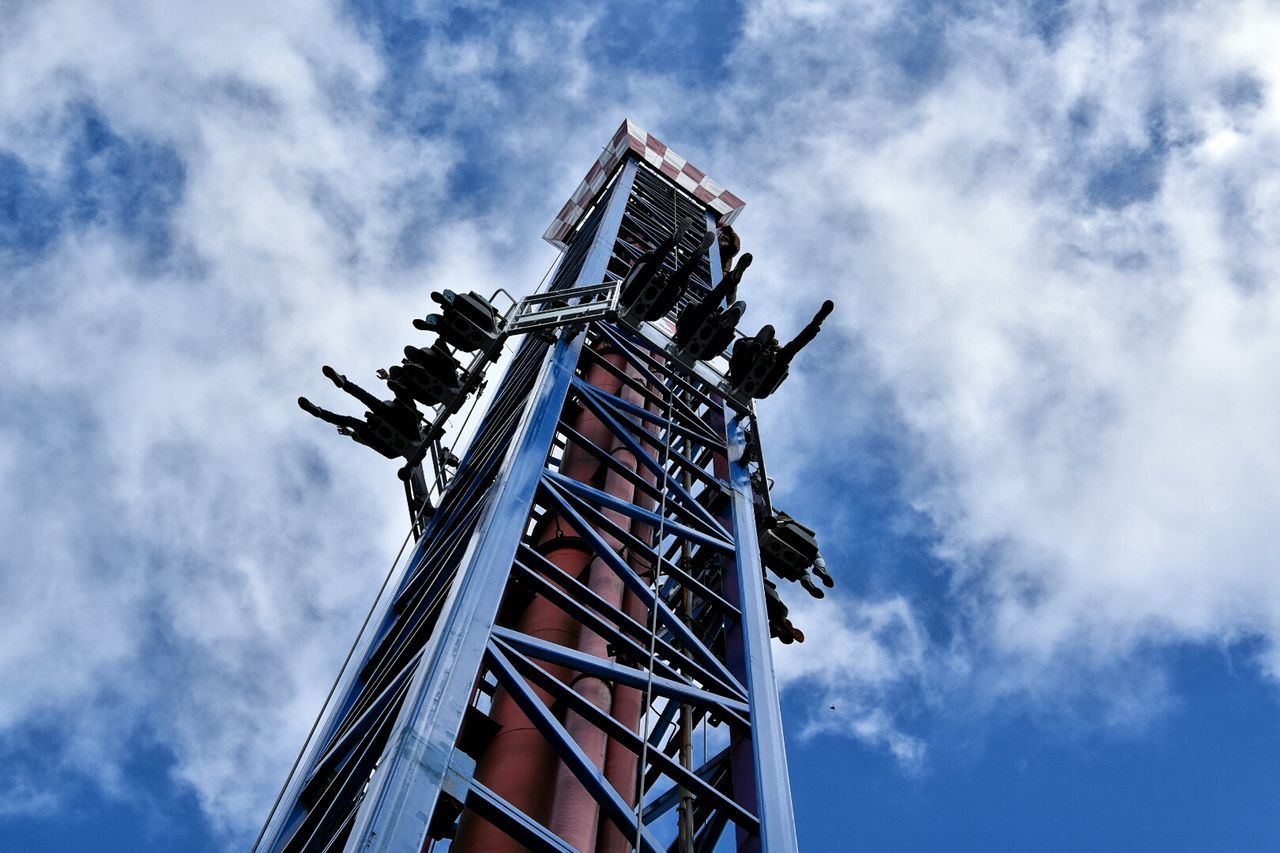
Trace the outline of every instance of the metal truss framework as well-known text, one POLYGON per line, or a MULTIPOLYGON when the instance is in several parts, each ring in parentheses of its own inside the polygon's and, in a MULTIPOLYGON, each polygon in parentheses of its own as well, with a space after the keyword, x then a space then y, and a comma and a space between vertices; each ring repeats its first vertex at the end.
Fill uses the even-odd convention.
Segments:
MULTIPOLYGON (((712 215, 656 172, 630 156, 570 242, 549 292, 522 306, 525 336, 460 466, 388 595, 378 605, 258 843, 262 851, 360 850, 416 853, 448 838, 453 850, 479 850, 506 843, 544 850, 795 850, 796 841, 757 541, 752 474, 763 475, 752 411, 724 392, 713 365, 696 370, 676 359, 661 322, 636 329, 615 321, 617 292, 606 288, 689 211, 713 228, 712 215)), ((721 275, 714 247, 692 289, 705 291, 721 275)))

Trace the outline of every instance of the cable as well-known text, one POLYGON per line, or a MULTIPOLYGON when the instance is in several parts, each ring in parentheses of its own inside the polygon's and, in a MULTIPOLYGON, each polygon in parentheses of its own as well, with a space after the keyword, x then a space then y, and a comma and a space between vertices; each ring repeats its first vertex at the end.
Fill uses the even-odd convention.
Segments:
MULTIPOLYGON (((645 693, 643 705, 645 725, 647 729, 652 702, 653 671, 656 654, 657 620, 661 598, 658 576, 661 560, 661 546, 664 536, 669 473, 668 468, 672 435, 671 427, 675 392, 668 385, 667 396, 666 430, 663 438, 662 485, 659 501, 659 520, 655 542, 655 560, 652 566, 652 584, 654 597, 651 609, 650 632, 645 693)), ((645 776, 649 737, 643 737, 637 772, 636 822, 635 849, 640 849, 640 842, 643 831, 643 805, 644 799, 643 780, 645 776)))
POLYGON ((551 272, 564 255, 567 247, 558 247, 557 254, 552 260, 546 271, 533 292, 534 295, 540 293, 551 272))
MULTIPOLYGON (((412 536, 413 528, 420 519, 415 519, 404 539, 396 556, 353 642, 299 753, 294 762, 255 841, 254 847, 256 851, 263 838, 303 757, 312 743, 312 739, 336 691, 380 601, 397 567, 412 536)), ((425 507, 419 509, 419 516, 425 507)))
MULTIPOLYGON (((390 568, 371 605, 316 718, 292 766, 254 843, 255 850, 259 847, 281 803, 290 783, 294 779, 303 758, 312 745, 316 732, 328 709, 338 686, 346 673, 356 650, 365 634, 373 615, 401 561, 416 525, 427 508, 425 503, 417 512, 390 568)), ((494 425, 497 433, 502 433, 514 419, 512 415, 519 412, 518 407, 494 425)), ((427 612, 438 606, 448 588, 447 584, 444 590, 436 594, 427 612)), ((424 564, 432 555, 424 554, 424 564)))

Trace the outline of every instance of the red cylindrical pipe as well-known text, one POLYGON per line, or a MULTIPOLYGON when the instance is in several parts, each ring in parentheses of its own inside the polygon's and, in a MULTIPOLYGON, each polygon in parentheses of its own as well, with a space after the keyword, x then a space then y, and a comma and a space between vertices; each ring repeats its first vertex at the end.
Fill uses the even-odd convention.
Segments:
MULTIPOLYGON (((553 796, 558 760, 551 746, 505 690, 496 691, 490 715, 500 728, 477 763, 476 778, 534 819, 547 823, 553 796)), ((545 519, 534 539, 550 561, 573 577, 580 577, 591 555, 579 543, 577 531, 557 516, 545 519), (567 547, 555 547, 554 540, 563 534, 567 547)), ((579 625, 573 618, 542 596, 535 596, 521 616, 518 630, 532 636, 572 648, 578 644, 579 625)), ((505 833, 468 810, 464 815, 452 847, 462 853, 517 853, 526 849, 505 833)), ((565 449, 560 470, 566 476, 586 482, 595 480, 601 464, 584 449, 569 441, 565 449)), ((599 446, 606 444, 610 430, 585 406, 574 420, 574 429, 599 446)), ((587 382, 615 394, 622 380, 597 362, 587 372, 587 382)), ((547 664, 547 672, 564 681, 572 680, 574 673, 568 669, 547 664)), ((534 687, 541 700, 550 705, 550 695, 534 687)))
MULTIPOLYGON (((548 828, 576 849, 587 851, 594 849, 599 813, 599 805, 567 766, 561 763, 557 766, 554 797, 548 828)), ((604 732, 576 713, 569 712, 565 720, 566 729, 596 767, 603 768, 608 739, 604 732)), ((624 590, 622 580, 599 557, 590 563, 588 587, 612 606, 621 607, 624 590)), ((620 353, 609 351, 603 357, 617 369, 615 373, 597 363, 588 373, 588 382, 611 393, 618 393, 622 386, 621 374, 627 361, 620 353)), ((595 706, 608 713, 611 706, 612 692, 608 683, 596 677, 578 677, 574 683, 575 690, 595 706)), ((637 463, 634 455, 606 430, 592 437, 598 447, 607 450, 620 468, 634 472, 637 463)), ((609 467, 600 486, 607 493, 628 502, 633 499, 634 487, 617 468, 609 467)), ((579 632, 577 650, 603 659, 610 656, 605 638, 585 628, 579 632)), ((603 514, 625 531, 630 528, 630 519, 618 511, 605 510, 603 514)), ((608 546, 617 549, 621 544, 615 537, 602 530, 601 534, 608 546)))
MULTIPOLYGON (((549 828, 577 850, 591 851, 595 846, 599 809, 598 803, 563 762, 558 768, 549 828)), ((569 712, 564 725, 596 767, 604 767, 608 738, 604 731, 577 714, 569 712)), ((602 560, 596 557, 590 565, 589 588, 614 607, 622 607, 625 588, 622 579, 602 560)), ((612 691, 608 682, 596 677, 582 676, 573 684, 576 691, 594 705, 607 713, 611 711, 612 691)), ((580 630, 577 647, 580 652, 602 658, 609 658, 608 643, 602 636, 584 627, 580 630)), ((604 491, 629 502, 633 499, 634 487, 621 473, 611 469, 605 478, 604 491)), ((613 458, 633 472, 636 466, 635 456, 623 447, 613 448, 613 458)), ((629 528, 630 518, 609 510, 609 517, 625 529, 629 528)), ((601 532, 609 546, 617 548, 621 544, 613 537, 601 532)))
MULTIPOLYGON (((604 768, 606 778, 628 804, 634 808, 638 797, 638 756, 623 744, 611 739, 607 747, 604 768)), ((634 688, 617 686, 612 697, 612 717, 633 731, 638 731, 643 709, 643 691, 634 688)), ((606 816, 598 820, 596 853, 629 853, 633 848, 634 838, 627 838, 606 816)), ((635 593, 627 589, 623 601, 623 610, 629 617, 647 626, 651 619, 649 610, 635 593)), ((637 522, 632 525, 632 534, 646 543, 651 543, 655 534, 653 526, 647 523, 637 522)), ((656 508, 656 502, 645 492, 637 491, 634 498, 637 505, 650 510, 656 508)), ((646 404, 643 395, 629 387, 624 387, 622 395, 626 400, 642 405, 646 404)), ((648 467, 638 467, 641 478, 650 485, 656 485, 657 477, 648 467)), ((640 372, 628 365, 626 372, 629 377, 642 381, 640 372)), ((634 558, 630 561, 633 569, 640 571, 641 567, 634 558)), ((655 432, 657 427, 648 425, 648 431, 655 432)))
MULTIPOLYGON (((634 808, 638 794, 638 756, 624 745, 611 739, 607 748, 604 767, 605 777, 630 806, 634 808)), ((643 692, 636 688, 617 686, 612 697, 612 717, 633 731, 638 731, 643 709, 643 692)), ((627 853, 633 849, 634 838, 628 838, 605 816, 598 821, 599 826, 596 849, 597 853, 627 853)), ((628 590, 623 605, 626 614, 646 625, 650 612, 638 596, 628 590)))
MULTIPOLYGON (((495 694, 489 715, 500 727, 477 764, 476 777, 510 803, 535 819, 545 821, 551 802, 550 780, 554 777, 557 759, 543 735, 505 690, 499 689, 495 694)), ((526 608, 519 624, 520 632, 568 647, 576 645, 576 621, 563 619, 564 612, 541 596, 537 596, 526 608)), ((463 816, 456 838, 451 848, 466 853, 515 853, 526 850, 503 831, 468 810, 463 816)), ((569 574, 577 577, 588 563, 589 555, 579 547, 565 547, 546 552, 547 558, 569 574)), ((560 680, 572 677, 570 670, 546 663, 546 669, 560 680)), ((551 705, 550 695, 535 686, 535 691, 544 703, 551 705)))

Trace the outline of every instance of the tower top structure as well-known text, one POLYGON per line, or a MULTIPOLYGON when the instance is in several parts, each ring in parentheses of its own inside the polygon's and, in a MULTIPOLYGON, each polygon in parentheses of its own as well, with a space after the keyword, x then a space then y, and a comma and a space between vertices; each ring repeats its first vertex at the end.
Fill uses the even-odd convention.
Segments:
POLYGON ((543 235, 546 241, 562 249, 567 246, 567 239, 582 216, 595 203, 617 168, 621 166, 629 150, 633 152, 710 210, 721 225, 730 224, 745 205, 744 201, 630 119, 625 119, 543 235))

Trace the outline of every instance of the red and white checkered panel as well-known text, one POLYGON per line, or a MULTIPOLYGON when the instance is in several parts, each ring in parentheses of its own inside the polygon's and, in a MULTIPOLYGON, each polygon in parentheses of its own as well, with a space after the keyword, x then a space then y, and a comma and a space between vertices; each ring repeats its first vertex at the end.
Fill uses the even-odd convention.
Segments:
POLYGON ((732 222, 745 203, 695 166, 671 150, 660 140, 627 119, 622 124, 610 142, 544 234, 544 240, 564 249, 566 238, 630 149, 717 214, 722 225, 732 222))

